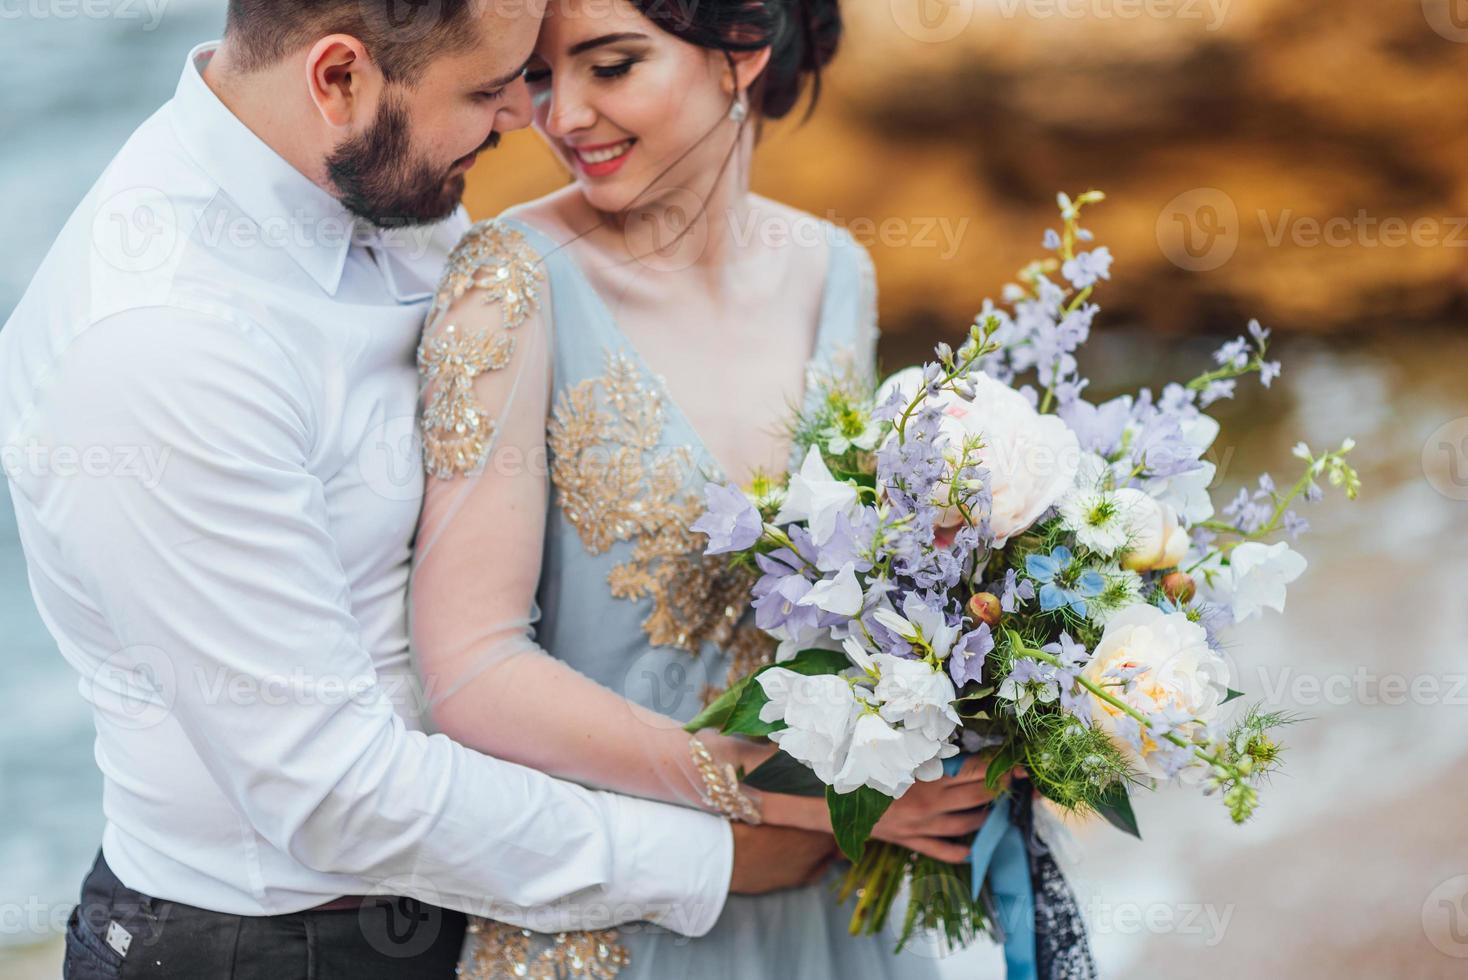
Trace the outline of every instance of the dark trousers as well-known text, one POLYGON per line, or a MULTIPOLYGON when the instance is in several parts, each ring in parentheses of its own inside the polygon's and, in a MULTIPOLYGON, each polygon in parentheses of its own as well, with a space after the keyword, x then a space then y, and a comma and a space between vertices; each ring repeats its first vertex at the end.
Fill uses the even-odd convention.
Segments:
POLYGON ((377 897, 363 900, 359 908, 265 916, 241 916, 214 912, 174 902, 157 900, 130 889, 117 880, 99 852, 67 927, 64 980, 119 980, 144 977, 159 980, 407 980, 452 980, 467 924, 464 915, 405 898, 377 897))

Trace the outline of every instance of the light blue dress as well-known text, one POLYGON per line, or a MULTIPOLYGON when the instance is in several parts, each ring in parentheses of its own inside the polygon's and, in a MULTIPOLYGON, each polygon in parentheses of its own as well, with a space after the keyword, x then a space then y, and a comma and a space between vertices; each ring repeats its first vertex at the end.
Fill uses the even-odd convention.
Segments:
MULTIPOLYGON (((770 657, 774 643, 754 628, 748 609, 749 576, 727 570, 723 559, 702 556, 703 536, 687 529, 701 511, 703 482, 719 474, 717 462, 619 327, 568 251, 534 227, 512 218, 501 218, 502 227, 519 233, 541 260, 552 319, 553 385, 547 431, 552 485, 538 595, 537 640, 544 649, 624 697, 679 720, 691 719, 713 694, 770 657)), ((627 980, 770 980, 775 977, 925 980, 939 976, 930 952, 893 955, 894 936, 852 937, 847 931, 852 902, 838 907, 832 890, 845 866, 840 864, 822 884, 761 896, 730 896, 714 930, 695 941, 644 922, 602 932, 548 936, 486 921, 473 926, 460 969, 464 977, 618 977, 627 980)), ((831 249, 816 342, 806 379, 828 372, 872 370, 876 337, 875 288, 869 256, 846 232, 827 224, 831 249)))

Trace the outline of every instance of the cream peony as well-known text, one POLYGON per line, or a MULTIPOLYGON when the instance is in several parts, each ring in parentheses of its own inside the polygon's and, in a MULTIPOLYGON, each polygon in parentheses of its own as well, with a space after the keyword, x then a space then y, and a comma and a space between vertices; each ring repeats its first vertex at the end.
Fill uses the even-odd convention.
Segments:
MULTIPOLYGON (((1226 661, 1208 646, 1206 631, 1181 612, 1168 613, 1150 605, 1137 605, 1118 612, 1107 624, 1102 639, 1081 676, 1144 713, 1170 707, 1205 722, 1213 720, 1226 696, 1230 673, 1226 661), (1107 671, 1142 668, 1125 693, 1107 671)), ((1166 772, 1150 760, 1157 745, 1144 735, 1140 754, 1126 738, 1114 738, 1119 748, 1156 777, 1166 777, 1166 772)), ((1115 737, 1118 733, 1118 718, 1126 715, 1118 708, 1093 695, 1093 715, 1099 727, 1115 737)))
POLYGON ((1136 489, 1124 488, 1115 492, 1128 530, 1128 543, 1121 562, 1124 567, 1134 571, 1142 572, 1175 567, 1186 555, 1190 542, 1188 533, 1181 525, 1177 511, 1170 505, 1136 489))
MULTIPOLYGON (((1077 437, 1059 417, 1040 414, 1021 393, 981 372, 971 377, 976 393, 971 402, 945 390, 936 397, 945 414, 941 429, 947 437, 950 466, 958 460, 965 437, 979 436, 984 440, 977 459, 990 473, 993 502, 991 525, 997 547, 1029 527, 1072 487, 1081 454, 1077 437)), ((894 374, 882 384, 876 399, 880 405, 895 388, 911 399, 922 386, 922 368, 912 367, 894 374)), ((956 508, 947 509, 938 525, 951 528, 962 521, 956 508)))

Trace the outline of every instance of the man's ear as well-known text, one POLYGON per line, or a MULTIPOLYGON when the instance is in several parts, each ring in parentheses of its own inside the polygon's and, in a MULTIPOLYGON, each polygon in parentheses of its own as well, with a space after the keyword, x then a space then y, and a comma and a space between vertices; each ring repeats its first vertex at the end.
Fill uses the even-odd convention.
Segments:
POLYGON ((333 34, 319 39, 307 53, 306 66, 308 90, 324 121, 333 128, 349 128, 374 116, 384 83, 381 73, 358 38, 344 34, 333 34))
POLYGON ((750 51, 729 52, 729 58, 733 66, 733 73, 726 71, 724 77, 724 92, 732 97, 734 91, 747 92, 768 65, 772 52, 770 47, 766 46, 750 51))

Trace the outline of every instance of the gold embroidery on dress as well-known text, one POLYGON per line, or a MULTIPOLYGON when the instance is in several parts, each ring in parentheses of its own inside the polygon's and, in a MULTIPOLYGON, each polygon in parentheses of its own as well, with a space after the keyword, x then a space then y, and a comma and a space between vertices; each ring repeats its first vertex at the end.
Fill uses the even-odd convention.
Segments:
POLYGON ((750 626, 735 629, 749 603, 749 590, 757 575, 752 570, 731 568, 725 558, 704 556, 705 536, 689 528, 702 512, 702 500, 690 487, 695 455, 690 447, 660 445, 666 420, 663 391, 647 381, 633 360, 621 352, 607 351, 605 375, 582 381, 561 393, 548 426, 551 474, 563 513, 591 554, 601 554, 619 540, 633 543, 630 559, 613 566, 607 578, 613 597, 652 600, 652 608, 642 625, 651 644, 698 653, 706 642, 727 649, 739 635, 738 648, 753 651, 757 636, 771 652, 775 642, 750 626))
POLYGON ((486 304, 501 304, 504 325, 498 332, 467 335, 452 324, 425 336, 418 349, 418 367, 426 383, 435 383, 424 410, 422 423, 425 469, 440 480, 477 470, 488 454, 495 431, 495 422, 483 409, 473 391, 475 377, 487 371, 500 370, 509 364, 516 346, 513 333, 539 306, 539 290, 543 275, 539 260, 520 233, 490 220, 475 225, 453 250, 436 294, 429 323, 471 289, 481 290, 486 304))
POLYGON ((630 963, 630 956, 625 947, 617 943, 617 930, 564 932, 548 937, 552 944, 532 955, 531 951, 532 931, 487 919, 471 918, 468 928, 470 939, 456 974, 465 980, 505 980, 509 978, 526 978, 530 980, 610 980, 630 963))

